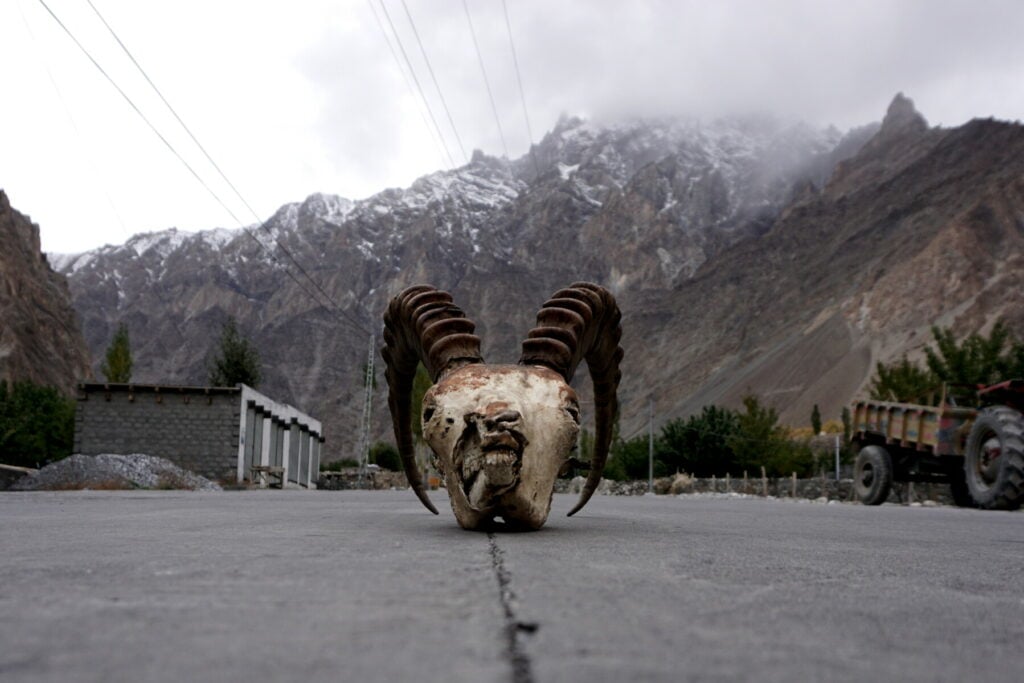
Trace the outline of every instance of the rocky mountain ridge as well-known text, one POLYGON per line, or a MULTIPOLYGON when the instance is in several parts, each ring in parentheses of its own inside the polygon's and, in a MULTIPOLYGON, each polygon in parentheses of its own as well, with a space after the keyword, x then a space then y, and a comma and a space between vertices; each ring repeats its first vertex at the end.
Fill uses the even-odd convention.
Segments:
MULTIPOLYGON (((1003 136, 1012 147, 1019 126, 989 122, 950 131, 929 128, 907 99, 898 96, 883 123, 846 134, 768 120, 630 122, 606 128, 567 117, 525 156, 510 162, 477 153, 466 167, 427 175, 406 189, 391 189, 359 202, 322 194, 284 207, 252 233, 269 246, 279 240, 331 297, 303 290, 284 273, 294 267, 279 249, 272 258, 245 232, 155 233, 73 257, 61 257, 91 349, 103 349, 120 320, 132 330, 138 381, 201 381, 205 357, 225 316, 234 315, 264 353, 267 391, 322 418, 338 455, 351 448, 360 405, 360 370, 387 300, 406 285, 425 281, 450 290, 478 326, 489 362, 512 362, 536 311, 551 292, 578 278, 598 282, 615 291, 624 313, 626 359, 622 396, 624 434, 644 424, 649 396, 664 420, 699 408, 703 402, 733 402, 747 389, 767 395, 795 425, 804 422, 814 402, 829 416, 863 383, 873 361, 915 348, 930 322, 988 320, 996 309, 1016 321, 1017 308, 995 302, 1012 270, 1021 212, 1003 201, 994 222, 1012 249, 974 259, 1002 277, 985 287, 967 267, 954 263, 960 284, 929 308, 894 302, 884 292, 915 278, 904 265, 922 258, 917 245, 925 238, 939 260, 943 238, 970 239, 970 221, 951 218, 995 192, 996 178, 981 157, 952 169, 954 151, 967 156, 974 137, 1003 136)), ((374 405, 378 436, 387 435, 383 391, 374 405)))
POLYGON ((0 288, 0 381, 29 381, 58 388, 69 394, 73 392, 76 380, 89 377, 91 373, 89 352, 82 337, 66 279, 52 269, 40 248, 39 228, 24 215, 12 208, 6 192, 0 192, 0 288))

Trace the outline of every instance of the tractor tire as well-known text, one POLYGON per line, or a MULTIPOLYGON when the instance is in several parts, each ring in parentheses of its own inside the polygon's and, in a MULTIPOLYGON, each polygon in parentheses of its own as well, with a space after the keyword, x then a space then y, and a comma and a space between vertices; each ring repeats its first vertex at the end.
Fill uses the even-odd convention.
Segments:
POLYGON ((854 486, 858 499, 865 505, 880 505, 888 499, 892 483, 892 474, 893 470, 891 456, 885 448, 875 445, 869 445, 861 449, 856 459, 854 477, 854 486))
POLYGON ((1004 406, 995 406, 981 410, 969 433, 966 445, 964 466, 966 482, 972 498, 980 508, 1010 510, 1019 508, 1024 501, 1024 417, 1020 412, 1004 406))

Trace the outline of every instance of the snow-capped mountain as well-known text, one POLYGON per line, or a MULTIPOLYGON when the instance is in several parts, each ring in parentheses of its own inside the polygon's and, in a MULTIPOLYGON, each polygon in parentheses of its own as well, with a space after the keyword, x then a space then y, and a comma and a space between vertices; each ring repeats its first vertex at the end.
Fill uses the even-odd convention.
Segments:
MULTIPOLYGON (((192 235, 173 230, 133 237, 125 244, 53 260, 68 277, 89 346, 98 358, 121 320, 130 326, 139 382, 203 382, 205 358, 226 315, 234 315, 264 353, 266 390, 323 418, 334 455, 351 450, 360 411, 361 373, 371 332, 378 332, 386 301, 405 286, 424 281, 449 290, 477 324, 489 362, 512 362, 538 308, 552 291, 580 278, 604 284, 615 292, 623 309, 626 352, 622 401, 624 430, 644 419, 648 393, 657 385, 656 403, 668 411, 689 410, 693 395, 729 402, 745 387, 728 379, 748 376, 756 357, 828 311, 838 311, 853 293, 870 287, 864 271, 850 265, 844 253, 856 245, 865 264, 886 261, 879 243, 857 242, 884 225, 881 218, 865 227, 850 207, 874 215, 870 197, 910 182, 904 174, 955 131, 905 129, 891 110, 886 122, 846 134, 762 118, 722 120, 706 124, 690 121, 634 121, 606 127, 566 117, 523 157, 509 162, 476 152, 466 167, 427 175, 404 189, 390 189, 358 202, 322 193, 282 207, 264 224, 245 231, 216 230, 192 235), (824 260, 825 271, 803 272, 797 265, 824 260), (848 264, 842 273, 827 265, 829 256, 848 264), (292 258, 317 282, 310 285, 292 258), (822 223, 805 223, 812 212, 822 223)), ((784 415, 815 402, 836 410, 865 379, 861 363, 826 398, 804 389, 814 383, 797 373, 749 388, 763 393, 798 386, 780 399, 784 415)), ((949 214, 952 208, 929 208, 930 196, 885 195, 898 224, 927 209, 949 214)), ((386 435, 383 395, 374 404, 381 438, 386 435)), ((868 332, 852 330, 858 344, 868 332)))

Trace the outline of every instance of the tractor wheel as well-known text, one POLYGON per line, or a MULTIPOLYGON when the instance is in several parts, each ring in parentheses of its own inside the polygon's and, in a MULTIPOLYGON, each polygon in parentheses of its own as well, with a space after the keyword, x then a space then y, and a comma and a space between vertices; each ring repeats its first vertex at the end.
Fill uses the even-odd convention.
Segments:
POLYGON ((875 445, 871 445, 863 447, 857 456, 855 465, 854 482, 855 492, 862 503, 866 505, 880 505, 888 499, 892 481, 892 465, 891 456, 885 448, 875 445))
POLYGON ((966 443, 964 468, 967 485, 973 499, 982 509, 1017 509, 1024 501, 1024 417, 1018 411, 1002 406, 995 406, 981 411, 973 424, 966 443))

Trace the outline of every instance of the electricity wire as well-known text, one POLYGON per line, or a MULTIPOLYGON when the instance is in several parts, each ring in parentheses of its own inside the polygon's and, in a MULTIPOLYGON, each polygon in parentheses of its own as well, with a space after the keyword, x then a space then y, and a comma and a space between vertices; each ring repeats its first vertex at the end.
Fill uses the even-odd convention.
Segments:
MULTIPOLYGON (((442 158, 442 164, 446 163, 445 159, 446 151, 443 145, 443 141, 439 140, 438 134, 431 125, 424 110, 424 102, 418 97, 414 86, 408 75, 385 27, 372 0, 366 0, 369 6, 379 30, 383 36, 391 55, 406 86, 413 98, 417 103, 417 109, 423 123, 442 158)), ((454 168, 454 164, 448 163, 448 168, 454 168)), ((448 162, 452 161, 449 156, 448 162)))
POLYGON ((400 0, 412 28, 413 33, 422 55, 430 76, 440 99, 448 120, 465 162, 469 160, 458 132, 449 108, 431 65, 430 61, 419 34, 414 20, 409 10, 405 0, 400 0))
MULTIPOLYGON (((38 0, 41 4, 81 51, 171 152, 243 230, 282 270, 311 300, 319 306, 329 309, 333 306, 335 311, 362 333, 371 333, 366 327, 348 315, 305 269, 273 233, 265 222, 261 226, 307 279, 330 304, 326 305, 301 282, 291 271, 255 234, 251 228, 245 225, 210 186, 184 158, 92 55, 48 5, 44 0, 38 0)), ((136 66, 182 125, 227 183, 236 193, 251 212, 252 209, 219 168, 159 91, 108 24, 103 20, 104 25, 108 28, 136 66)), ((92 8, 102 20, 102 17, 90 1, 92 8)))
MULTIPOLYGON (((17 2, 18 10, 27 32, 31 39, 38 58, 43 65, 47 73, 48 79, 55 92, 65 114, 74 132, 84 159, 97 177, 103 177, 92 155, 84 143, 85 138, 57 81, 50 66, 49 62, 40 46, 35 34, 32 30, 22 6, 21 0, 17 2)), ((107 188, 107 182, 100 182, 99 186, 114 216, 122 230, 122 234, 127 234, 128 230, 107 188)))
POLYGON ((507 8, 506 0, 502 0, 502 7, 511 51, 518 89, 529 139, 530 147, 530 153, 536 177, 540 175, 533 144, 533 136, 523 88, 521 75, 507 8))
POLYGON ((476 35, 467 0, 462 2, 473 43, 476 53, 492 110, 501 141, 505 158, 509 159, 509 152, 496 105, 480 48, 476 35))
POLYGON ((426 107, 431 120, 441 140, 448 158, 450 166, 455 167, 455 163, 450 151, 424 92, 399 35, 383 0, 378 0, 385 17, 411 75, 421 99, 426 107))
MULTIPOLYGON (((163 94, 131 52, 96 7, 91 0, 86 0, 87 3, 105 27, 146 81, 152 88, 177 121, 223 180, 241 202, 249 211, 255 219, 257 223, 271 238, 277 246, 288 258, 302 274, 336 310, 340 314, 349 319, 349 322, 355 324, 357 328, 366 333, 370 332, 360 324, 349 317, 337 303, 334 299, 309 273, 306 269, 295 257, 291 252, 280 240, 269 227, 266 222, 260 220, 260 217, 241 193, 207 151, 163 94)), ((207 185, 207 188, 215 197, 222 206, 225 205, 207 185)), ((248 228, 241 223, 232 212, 232 216, 248 233, 248 228)), ((262 246, 262 242, 255 240, 262 246)), ((39 1, 45 6, 43 0, 39 1)), ((291 274, 286 268, 285 272, 291 274)), ((60 25, 67 31, 63 24, 60 25)), ((82 46, 77 40, 75 42, 82 46)), ((181 156, 176 154, 180 160, 181 156)), ((299 283, 294 277, 292 279, 299 283)), ((108 80, 112 81, 108 75, 108 80)), ((165 144, 169 144, 165 139, 165 144)), ((312 298, 316 301, 316 296, 312 298)), ((164 136, 160 136, 162 140, 164 136)), ((196 175, 194 171, 192 175, 196 175)), ((309 292, 303 288, 307 293, 309 292)))
POLYGON ((80 50, 100 72, 151 130, 192 175, 236 222, 241 223, 239 219, 181 155, 159 131, 134 102, 107 72, 93 57, 89 52, 46 3, 45 0, 38 0, 45 9, 71 39, 80 50))

